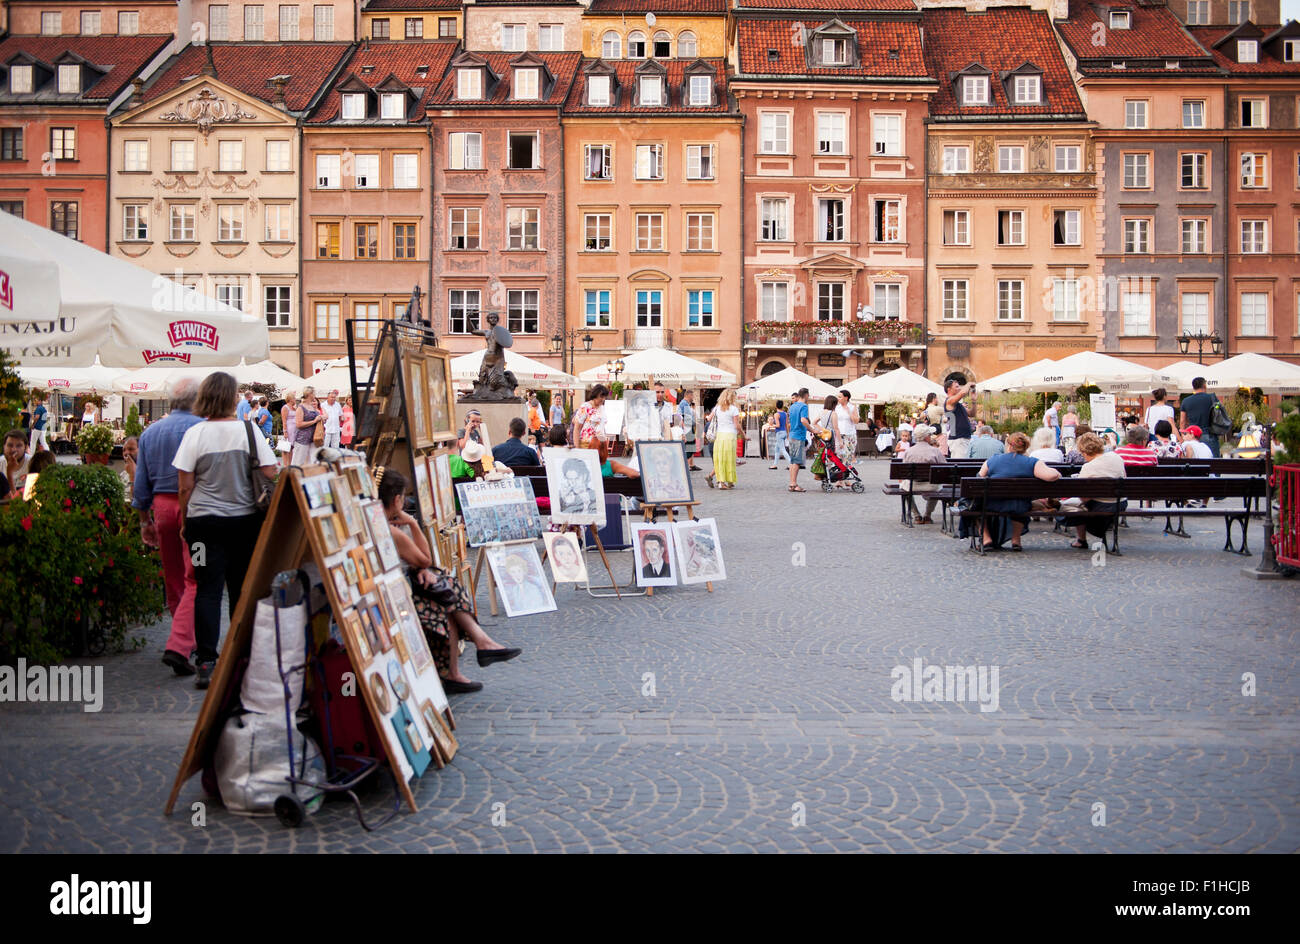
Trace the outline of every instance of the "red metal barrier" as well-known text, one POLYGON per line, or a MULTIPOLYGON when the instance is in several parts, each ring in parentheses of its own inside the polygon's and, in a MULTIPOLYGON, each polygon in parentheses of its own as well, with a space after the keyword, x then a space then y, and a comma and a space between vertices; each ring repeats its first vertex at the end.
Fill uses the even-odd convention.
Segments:
POLYGON ((1276 465, 1273 470, 1273 487, 1279 502, 1279 521, 1273 538, 1276 548, 1276 558, 1281 565, 1300 569, 1300 465, 1276 465))

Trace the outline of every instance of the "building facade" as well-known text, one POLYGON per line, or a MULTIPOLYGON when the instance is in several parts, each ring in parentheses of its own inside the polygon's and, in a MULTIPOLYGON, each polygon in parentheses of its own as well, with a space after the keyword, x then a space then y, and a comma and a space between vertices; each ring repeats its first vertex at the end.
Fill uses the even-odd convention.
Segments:
POLYGON ((454 40, 463 36, 461 0, 370 0, 361 13, 361 37, 377 41, 411 41, 454 40))
POLYGON ((182 29, 182 39, 197 44, 208 42, 350 42, 358 38, 362 0, 331 0, 327 2, 283 3, 224 3, 207 0, 188 0, 182 6, 182 17, 187 6, 190 19, 188 29, 182 29))
POLYGON ((936 85, 923 62, 920 14, 874 19, 741 11, 737 25, 737 67, 732 86, 745 119, 743 293, 745 314, 744 380, 792 366, 836 384, 901 365, 923 371, 925 303, 925 119, 936 85))
POLYGON ((927 64, 941 86, 931 105, 928 142, 927 303, 930 377, 938 382, 955 373, 976 381, 1048 357, 1055 359, 1095 347, 1097 326, 1095 314, 1096 188, 1091 129, 1046 13, 1025 8, 999 8, 976 13, 958 9, 927 9, 923 15, 927 64))
POLYGON ((556 52, 581 50, 583 5, 574 0, 475 0, 464 5, 464 43, 467 50, 484 52, 556 52))
POLYGON ((7 13, 9 34, 18 35, 43 35, 50 36, 165 35, 170 38, 177 34, 180 6, 176 0, 116 0, 112 2, 70 3, 63 0, 8 0, 3 5, 7 13))
POLYGON ((614 60, 724 58, 730 54, 731 21, 729 0, 591 0, 582 19, 582 50, 587 57, 614 60))

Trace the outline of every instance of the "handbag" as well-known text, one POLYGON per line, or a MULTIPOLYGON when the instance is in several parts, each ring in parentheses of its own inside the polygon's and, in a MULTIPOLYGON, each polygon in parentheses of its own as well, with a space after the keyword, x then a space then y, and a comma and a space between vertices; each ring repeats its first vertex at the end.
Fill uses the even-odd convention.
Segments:
POLYGON ((319 446, 323 444, 325 435, 324 430, 324 416, 323 411, 318 414, 317 420, 313 428, 312 440, 313 444, 319 446))
POLYGON ((274 480, 266 478, 261 472, 261 465, 259 457, 252 422, 246 421, 246 430, 250 454, 249 469, 250 483, 256 511, 263 514, 269 510, 275 486, 274 480))
POLYGON ((707 442, 712 443, 716 440, 717 432, 717 418, 715 413, 710 419, 706 428, 705 437, 707 442))
POLYGON ((1233 423, 1223 404, 1216 398, 1213 404, 1207 432, 1219 437, 1230 436, 1233 430, 1233 423))
POLYGON ((451 577, 436 570, 432 570, 436 577, 432 585, 426 585, 417 579, 413 579, 409 581, 414 594, 427 599, 441 606, 449 608, 453 607, 459 602, 459 595, 451 577))

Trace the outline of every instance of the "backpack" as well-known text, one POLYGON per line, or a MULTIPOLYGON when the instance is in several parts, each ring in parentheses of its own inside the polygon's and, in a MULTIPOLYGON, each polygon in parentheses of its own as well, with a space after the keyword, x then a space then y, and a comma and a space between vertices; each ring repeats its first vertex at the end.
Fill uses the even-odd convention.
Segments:
POLYGON ((1216 398, 1213 404, 1207 432, 1219 437, 1227 436, 1232 433, 1233 425, 1230 417, 1220 401, 1216 398))

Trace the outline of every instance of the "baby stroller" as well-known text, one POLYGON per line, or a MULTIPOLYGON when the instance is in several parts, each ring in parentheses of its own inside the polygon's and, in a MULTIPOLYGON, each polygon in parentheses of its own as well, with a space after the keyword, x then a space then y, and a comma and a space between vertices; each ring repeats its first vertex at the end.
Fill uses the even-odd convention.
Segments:
POLYGON ((864 493, 865 487, 855 469, 845 463, 835 451, 832 439, 823 440, 819 435, 812 438, 812 448, 815 462, 820 459, 826 473, 821 483, 822 490, 827 492, 846 487, 857 493, 864 493))

